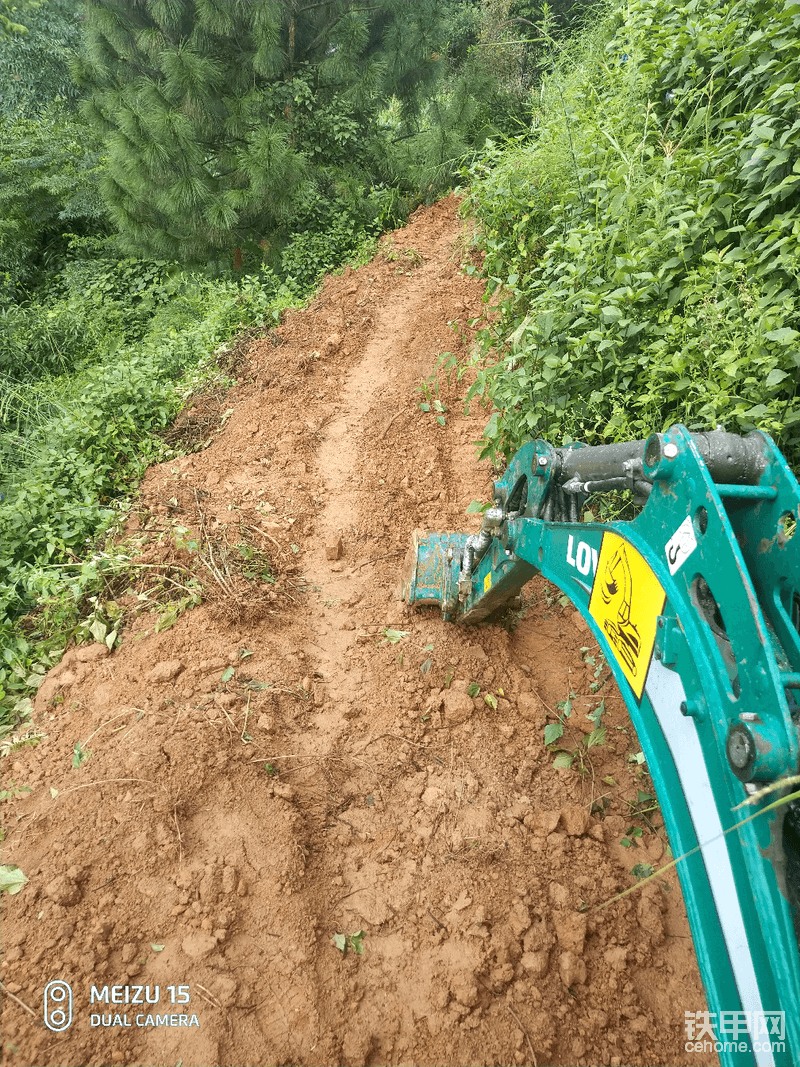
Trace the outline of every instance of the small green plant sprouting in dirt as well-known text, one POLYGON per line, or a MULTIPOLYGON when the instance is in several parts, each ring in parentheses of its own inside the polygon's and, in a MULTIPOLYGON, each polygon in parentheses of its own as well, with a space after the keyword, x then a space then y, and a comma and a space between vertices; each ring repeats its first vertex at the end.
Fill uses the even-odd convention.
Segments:
POLYGON ((654 872, 654 868, 652 864, 646 863, 638 863, 632 868, 631 873, 637 880, 641 880, 645 878, 650 878, 654 872))
POLYGON ((239 542, 234 547, 242 561, 239 565, 239 569, 242 575, 250 581, 266 582, 272 584, 276 583, 272 570, 272 562, 266 554, 255 546, 246 542, 239 542))
MULTIPOLYGON (((422 663, 420 666, 420 670, 423 675, 429 674, 433 666, 433 656, 428 656, 422 663)), ((434 653, 434 643, 429 643, 424 646, 423 651, 425 653, 434 653)))
POLYGON ((630 816, 644 823, 647 828, 654 832, 656 828, 653 824, 650 817, 652 813, 656 812, 659 806, 654 795, 643 790, 639 789, 637 793, 637 801, 628 801, 630 812, 630 816))
POLYGON ((486 503, 476 500, 472 500, 466 509, 466 514, 483 514, 486 510, 492 506, 490 503, 486 503))
POLYGON ((394 242, 391 238, 386 238, 382 244, 381 255, 386 262, 398 263, 396 274, 410 273, 411 269, 419 267, 424 261, 420 252, 416 248, 397 249, 394 242))
POLYGON ((556 753, 553 766, 560 769, 571 769, 578 759, 580 773, 586 773, 590 766, 589 752, 591 748, 606 744, 606 727, 599 725, 605 709, 603 700, 587 717, 594 722, 594 728, 590 733, 579 740, 572 750, 561 747, 552 747, 564 734, 565 728, 569 725, 567 721, 572 714, 575 693, 571 691, 567 700, 557 703, 558 722, 546 724, 544 732, 546 746, 556 753))
POLYGON ((272 764, 267 761, 264 765, 264 769, 267 774, 271 777, 276 777, 278 774, 278 769, 272 764))
POLYGON ((600 652, 592 653, 588 647, 583 647, 581 650, 583 662, 591 667, 595 667, 594 674, 594 680, 590 685, 590 691, 593 693, 597 692, 608 680, 611 676, 610 669, 607 675, 601 677, 607 665, 604 655, 600 652))
POLYGON ((631 824, 627 829, 624 836, 621 840, 621 845, 626 848, 634 847, 634 848, 638 847, 638 839, 642 837, 643 833, 642 828, 631 824))
POLYGON ((334 935, 333 942, 336 948, 345 955, 349 947, 356 955, 363 955, 364 950, 363 945, 363 938, 366 936, 364 931, 360 930, 354 933, 346 935, 338 933, 334 935))
POLYGON ((82 746, 79 741, 74 744, 73 757, 72 765, 73 769, 78 769, 90 758, 92 754, 90 750, 82 746))
POLYGON ((4 801, 17 799, 24 794, 31 792, 31 787, 25 786, 17 786, 13 780, 9 780, 7 788, 0 789, 0 802, 4 801))
POLYGON ((422 401, 417 404, 420 410, 427 413, 433 411, 436 415, 436 421, 441 426, 445 426, 446 421, 444 416, 448 410, 446 406, 439 398, 439 383, 433 378, 429 378, 424 380, 415 388, 423 397, 422 401))
MULTIPOLYGON (((459 382, 466 371, 468 367, 468 362, 459 363, 458 357, 451 352, 445 352, 438 356, 435 367, 437 372, 441 370, 445 371, 448 386, 454 382, 459 382)), ((456 331, 463 341, 463 335, 455 323, 456 331)), ((447 323, 453 327, 454 323, 447 323)))
POLYGON ((572 715, 572 703, 575 698, 575 694, 571 691, 568 700, 557 703, 557 722, 546 724, 544 730, 545 745, 549 747, 562 737, 567 723, 567 719, 572 715))

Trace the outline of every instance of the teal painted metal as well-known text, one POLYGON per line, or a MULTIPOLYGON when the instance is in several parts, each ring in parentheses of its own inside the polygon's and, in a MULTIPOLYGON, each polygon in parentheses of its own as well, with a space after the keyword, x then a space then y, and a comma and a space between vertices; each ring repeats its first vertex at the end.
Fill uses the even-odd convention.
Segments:
POLYGON ((458 533, 440 534, 416 530, 413 535, 407 563, 406 583, 401 590, 401 597, 411 603, 437 605, 441 608, 444 618, 449 621, 458 608, 458 574, 461 557, 468 535, 458 533))
MULTIPOLYGON (((690 854, 677 864, 710 1013, 749 1012, 750 1036, 727 1044, 718 1055, 725 1066, 800 1063, 800 963, 796 931, 800 926, 800 840, 792 837, 784 806, 737 827, 742 813, 734 810, 756 788, 798 773, 798 707, 792 691, 800 687, 800 535, 800 487, 774 443, 764 435, 693 435, 679 425, 646 441, 608 449, 556 450, 541 440, 524 445, 495 486, 494 508, 485 517, 483 536, 416 534, 414 574, 403 590, 408 604, 437 603, 451 620, 475 624, 497 613, 537 571, 567 593, 586 618, 613 669, 646 756, 675 856, 690 854), (576 522, 587 491, 625 483, 650 496, 634 521, 604 524, 576 522), (772 1012, 784 1012, 785 1044, 772 1047, 758 1024, 772 1012)), ((746 811, 758 811, 779 795, 775 793, 746 811)))

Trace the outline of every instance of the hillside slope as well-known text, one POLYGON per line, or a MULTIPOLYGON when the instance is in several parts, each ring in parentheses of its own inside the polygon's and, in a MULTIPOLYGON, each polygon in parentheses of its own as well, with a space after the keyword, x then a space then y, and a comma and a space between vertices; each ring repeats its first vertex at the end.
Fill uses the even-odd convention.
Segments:
POLYGON ((462 415, 457 392, 442 380, 443 426, 418 389, 445 350, 464 356, 483 305, 481 285, 461 274, 462 225, 453 199, 417 212, 371 264, 328 280, 316 302, 231 356, 240 383, 224 397, 198 398, 175 431, 212 438, 205 450, 149 470, 129 530, 139 594, 115 592, 129 619, 119 648, 88 644, 69 651, 38 692, 35 722, 46 738, 7 757, 2 779, 33 790, 4 804, 4 863, 19 864, 30 883, 3 903, 4 985, 3 1063, 10 1065, 212 1064, 685 1064, 684 1012, 705 1006, 675 875, 602 911, 594 907, 633 883, 632 865, 660 860, 665 844, 661 820, 638 795, 650 785, 631 757, 639 750, 622 704, 595 645, 580 617, 543 581, 530 584, 517 626, 459 630, 430 612, 410 613, 395 597, 399 568, 413 528, 476 528, 468 502, 489 497, 491 470, 474 456, 485 417, 462 415), (554 769, 542 739, 545 719, 572 691, 576 737, 593 729, 585 714, 605 698, 608 744, 592 749, 584 772, 554 769), (72 984, 75 1022, 62 1034, 40 1024, 44 985, 57 978, 72 984), (206 597, 194 610, 145 610, 161 575, 166 588, 203 580, 206 597), (157 1006, 90 1004, 91 988, 124 983, 160 988, 157 1006), (143 1026, 148 1014, 180 1011, 198 1026, 143 1026), (338 951, 333 936, 361 932, 363 953, 338 951), (91 1016, 120 1012, 132 1025, 91 1026, 91 1016), (188 1007, 171 1007, 169 987, 190 986, 188 1007), (619 844, 631 823, 644 831, 629 850, 619 844))

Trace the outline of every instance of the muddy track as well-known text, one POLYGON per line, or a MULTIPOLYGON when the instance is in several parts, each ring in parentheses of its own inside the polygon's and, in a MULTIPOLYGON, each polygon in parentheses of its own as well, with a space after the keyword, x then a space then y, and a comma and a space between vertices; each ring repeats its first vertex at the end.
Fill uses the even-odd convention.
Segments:
POLYGON ((149 470, 125 535, 138 564, 113 592, 127 616, 123 642, 110 656, 102 644, 72 649, 45 680, 35 706, 42 742, 6 757, 3 778, 33 791, 4 804, 4 863, 18 863, 30 881, 3 905, 3 1063, 10 1065, 134 1065, 536 1064, 697 1064, 684 1050, 684 1013, 705 1006, 675 875, 602 910, 596 907, 633 883, 632 867, 664 856, 663 822, 638 796, 650 783, 630 757, 639 749, 618 694, 580 617, 542 580, 527 586, 522 613, 508 624, 460 631, 430 611, 412 614, 395 598, 400 566, 413 528, 471 529, 468 502, 489 496, 492 471, 474 455, 485 414, 461 412, 464 385, 439 378, 444 425, 421 407, 421 387, 445 351, 463 358, 482 306, 480 285, 460 272, 466 246, 455 200, 418 211, 371 264, 327 281, 317 301, 248 348, 226 397, 198 397, 182 418, 188 432, 224 406, 225 424, 204 450, 149 470), (574 692, 566 736, 574 749, 594 725, 585 716, 604 700, 607 742, 560 771, 543 744, 544 725, 574 692), (59 1034, 41 1025, 43 986, 56 978, 72 986, 74 1022, 59 1034), (114 985, 146 987, 155 1005, 97 1002, 114 985), (195 577, 206 589, 202 605, 184 611, 178 593, 195 577), (620 844, 631 824, 643 830, 630 849, 620 844), (177 986, 188 986, 188 1005, 171 1004, 177 986), (333 936, 359 934, 342 954, 333 936), (92 753, 73 769, 75 742, 92 753))

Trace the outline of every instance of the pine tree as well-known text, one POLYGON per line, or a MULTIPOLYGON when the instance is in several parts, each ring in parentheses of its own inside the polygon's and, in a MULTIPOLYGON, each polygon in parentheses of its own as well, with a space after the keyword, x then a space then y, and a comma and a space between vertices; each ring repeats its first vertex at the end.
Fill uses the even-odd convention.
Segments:
POLYGON ((108 160, 102 194, 128 248, 189 260, 203 260, 217 250, 230 257, 238 247, 253 252, 291 229, 314 205, 339 194, 355 170, 368 178, 375 159, 379 109, 395 96, 410 116, 438 71, 436 3, 428 0, 141 0, 91 0, 86 6, 84 49, 74 76, 88 91, 83 114, 105 133, 108 160))

